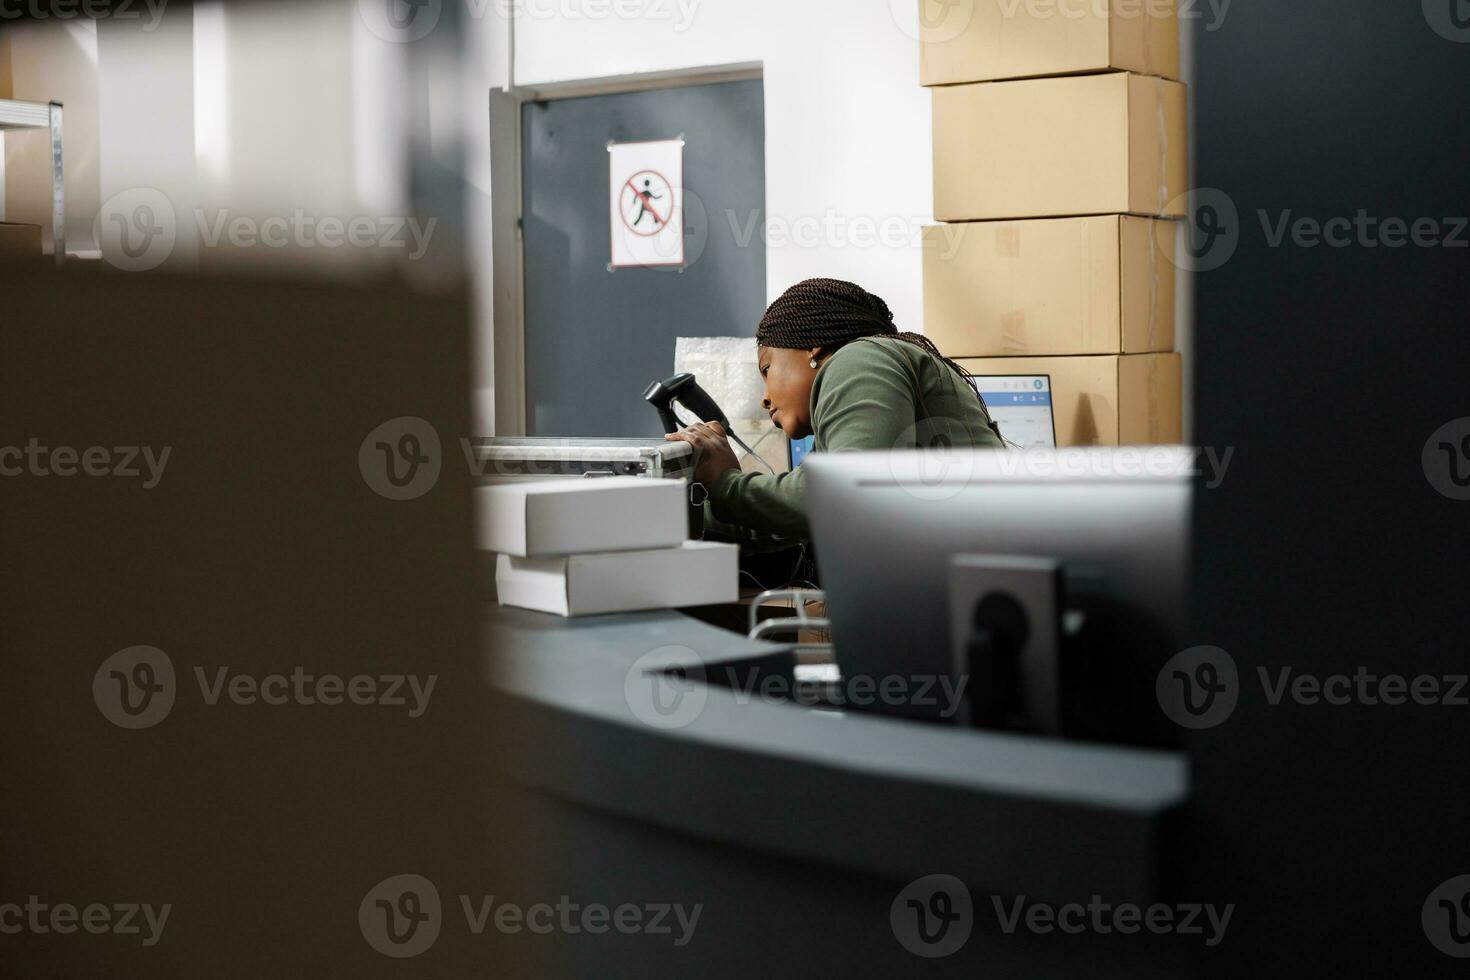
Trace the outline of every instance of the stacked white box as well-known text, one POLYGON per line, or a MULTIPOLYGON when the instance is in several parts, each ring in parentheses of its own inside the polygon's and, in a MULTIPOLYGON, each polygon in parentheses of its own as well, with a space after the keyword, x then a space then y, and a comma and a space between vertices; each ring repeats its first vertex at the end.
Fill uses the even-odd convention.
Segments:
POLYGON ((687 541, 686 485, 682 481, 623 477, 516 482, 477 489, 477 542, 480 549, 497 552, 496 580, 499 603, 570 616, 734 602, 738 593, 738 547, 731 545, 687 541))

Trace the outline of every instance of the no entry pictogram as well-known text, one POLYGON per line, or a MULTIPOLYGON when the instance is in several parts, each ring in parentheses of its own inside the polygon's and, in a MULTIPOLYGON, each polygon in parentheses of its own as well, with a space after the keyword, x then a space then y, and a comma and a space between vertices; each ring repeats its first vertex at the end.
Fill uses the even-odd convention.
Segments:
POLYGON ((667 226, 674 209, 674 196, 672 186, 668 179, 657 171, 645 169, 637 172, 625 181, 620 206, 620 214, 626 227, 636 234, 650 237, 656 235, 667 226))
POLYGON ((608 144, 609 162, 610 269, 623 268, 684 267, 683 179, 683 138, 608 144))

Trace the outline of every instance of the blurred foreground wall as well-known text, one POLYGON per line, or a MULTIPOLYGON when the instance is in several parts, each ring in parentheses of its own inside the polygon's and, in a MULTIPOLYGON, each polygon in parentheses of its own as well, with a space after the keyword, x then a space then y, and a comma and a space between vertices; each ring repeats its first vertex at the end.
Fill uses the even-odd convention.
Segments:
MULTIPOLYGON (((35 930, 3 936, 7 976, 374 976, 405 965, 375 952, 359 923, 359 908, 383 880, 414 873, 438 883, 447 912, 459 917, 457 896, 513 888, 521 821, 488 782, 489 760, 509 739, 482 696, 473 598, 470 493, 457 442, 468 430, 468 315, 463 294, 422 295, 390 282, 348 287, 240 279, 180 279, 76 271, 0 282, 6 315, 0 334, 0 622, 5 681, 0 686, 0 902, 171 908, 158 942, 141 933, 35 930)), ((550 942, 500 950, 492 938, 449 929, 412 965, 415 976, 545 975, 531 958, 550 953, 550 942)))

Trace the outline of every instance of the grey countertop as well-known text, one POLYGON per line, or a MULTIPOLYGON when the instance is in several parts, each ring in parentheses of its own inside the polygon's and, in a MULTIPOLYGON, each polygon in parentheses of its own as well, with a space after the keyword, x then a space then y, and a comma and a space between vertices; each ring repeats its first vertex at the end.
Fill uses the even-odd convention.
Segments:
POLYGON ((673 610, 569 619, 486 603, 482 618, 486 678, 528 731, 531 749, 500 760, 518 778, 556 796, 682 833, 777 854, 829 862, 891 877, 947 872, 991 892, 1065 898, 1098 894, 1144 901, 1156 893, 1165 856, 1165 822, 1189 797, 1189 768, 1183 754, 960 729, 848 712, 838 714, 726 686, 673 677, 657 683, 650 673, 680 666, 686 676, 735 674, 744 683, 790 678, 793 661, 787 646, 755 642, 673 610))

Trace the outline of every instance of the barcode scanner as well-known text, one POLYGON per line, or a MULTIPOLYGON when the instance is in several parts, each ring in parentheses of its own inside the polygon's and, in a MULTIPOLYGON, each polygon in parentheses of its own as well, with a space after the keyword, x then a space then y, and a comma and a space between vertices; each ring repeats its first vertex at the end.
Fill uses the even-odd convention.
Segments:
POLYGON ((677 432, 683 427, 672 409, 676 401, 704 422, 719 422, 727 434, 733 434, 732 426, 723 412, 711 397, 699 385, 692 373, 681 373, 660 382, 654 382, 644 393, 644 397, 658 412, 667 434, 677 432))
POLYGON ((648 387, 643 396, 657 411, 666 432, 672 434, 683 428, 672 407, 676 401, 703 422, 718 422, 728 437, 749 454, 770 468, 760 456, 736 434, 734 428, 724 413, 710 395, 701 388, 692 373, 680 373, 660 382, 655 382, 648 387))

